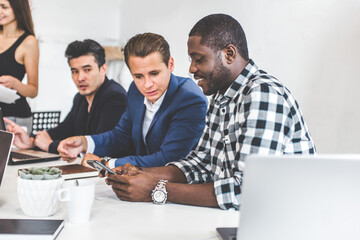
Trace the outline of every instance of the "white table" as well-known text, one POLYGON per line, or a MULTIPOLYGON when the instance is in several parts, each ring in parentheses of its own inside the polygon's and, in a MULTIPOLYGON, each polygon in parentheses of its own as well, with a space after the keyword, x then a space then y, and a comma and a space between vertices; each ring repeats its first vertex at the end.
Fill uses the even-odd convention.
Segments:
MULTIPOLYGON (((194 239, 198 240, 207 239, 218 239, 215 227, 236 227, 239 219, 239 211, 227 211, 211 208, 190 206, 170 203, 163 205, 156 205, 152 203, 135 203, 122 201, 117 198, 109 186, 104 183, 104 179, 94 178, 94 181, 97 181, 95 199, 91 214, 90 221, 84 224, 74 224, 67 222, 66 206, 62 202, 53 216, 43 219, 65 219, 65 227, 57 238, 58 240, 75 239, 120 239, 148 239, 167 240, 172 239, 187 240, 194 239)), ((0 218, 19 218, 23 219, 30 218, 23 213, 21 209, 17 198, 16 185, 17 169, 32 166, 36 167, 54 165, 62 165, 67 163, 59 160, 45 163, 40 163, 28 165, 8 166, 0 189, 0 218)))

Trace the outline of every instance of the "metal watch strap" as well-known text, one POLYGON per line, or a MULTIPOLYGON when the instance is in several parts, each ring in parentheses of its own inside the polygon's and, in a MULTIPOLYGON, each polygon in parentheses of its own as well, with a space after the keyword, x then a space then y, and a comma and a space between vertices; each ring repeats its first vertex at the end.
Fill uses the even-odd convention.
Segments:
POLYGON ((111 157, 105 156, 101 158, 101 163, 105 165, 105 166, 109 166, 107 164, 110 159, 111 161, 111 157))
POLYGON ((167 180, 160 180, 157 185, 156 184, 155 190, 165 190, 166 192, 166 187, 165 189, 166 183, 169 181, 167 180))

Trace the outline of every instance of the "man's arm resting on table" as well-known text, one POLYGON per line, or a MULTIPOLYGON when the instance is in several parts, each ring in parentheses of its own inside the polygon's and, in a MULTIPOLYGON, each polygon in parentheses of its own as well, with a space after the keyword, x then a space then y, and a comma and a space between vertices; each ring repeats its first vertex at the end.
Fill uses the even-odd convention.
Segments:
POLYGON ((168 201, 176 203, 186 204, 191 205, 211 207, 219 207, 217 202, 213 183, 195 184, 185 184, 168 182, 166 185, 166 189, 168 193, 168 201))
MULTIPOLYGON (((168 182, 166 185, 166 189, 168 193, 168 200, 172 202, 177 203, 200 206, 213 207, 219 207, 216 198, 214 187, 214 183, 194 184, 187 184, 186 179, 184 174, 178 167, 170 165, 171 166, 160 167, 144 168, 144 172, 149 174, 158 181, 161 179, 168 180, 168 182)), ((143 197, 150 200, 151 192, 145 192, 143 194, 149 195, 143 197)), ((131 199, 130 194, 125 198, 128 201, 138 201, 135 199, 131 199)), ((150 190, 154 189, 154 186, 151 186, 150 190)), ((126 184, 131 184, 131 179, 130 181, 126 184)), ((135 187, 134 189, 140 189, 135 187)), ((127 167, 131 165, 129 164, 127 167)))
POLYGON ((170 181, 168 182, 179 183, 187 183, 186 178, 182 171, 177 167, 172 165, 168 165, 170 166, 159 167, 155 167, 143 168, 143 172, 144 171, 150 174, 154 177, 159 180, 162 179, 170 181))
POLYGON ((185 176, 183 172, 179 168, 175 166, 170 165, 168 166, 162 167, 144 168, 144 171, 151 174, 157 179, 164 179, 169 181, 166 185, 166 189, 168 193, 168 200, 172 202, 177 203, 192 205, 212 207, 219 207, 217 201, 214 188, 214 183, 194 184, 187 184, 185 176))

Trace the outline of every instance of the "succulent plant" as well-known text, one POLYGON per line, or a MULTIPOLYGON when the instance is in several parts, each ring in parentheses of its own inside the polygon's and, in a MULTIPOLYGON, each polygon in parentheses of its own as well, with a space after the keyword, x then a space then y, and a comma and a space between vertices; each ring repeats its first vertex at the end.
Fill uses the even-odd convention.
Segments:
POLYGON ((47 167, 44 167, 40 168, 34 168, 26 169, 19 170, 19 176, 24 179, 33 180, 48 180, 60 178, 62 171, 57 168, 53 167, 51 168, 47 167))

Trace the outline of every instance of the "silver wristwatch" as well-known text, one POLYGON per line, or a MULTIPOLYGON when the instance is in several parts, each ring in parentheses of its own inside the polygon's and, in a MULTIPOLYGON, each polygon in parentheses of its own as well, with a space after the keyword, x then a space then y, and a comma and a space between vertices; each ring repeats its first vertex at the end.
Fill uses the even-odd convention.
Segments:
POLYGON ((151 195, 152 199, 155 204, 163 204, 165 203, 167 199, 167 195, 166 186, 167 180, 160 180, 154 190, 153 190, 151 195))

